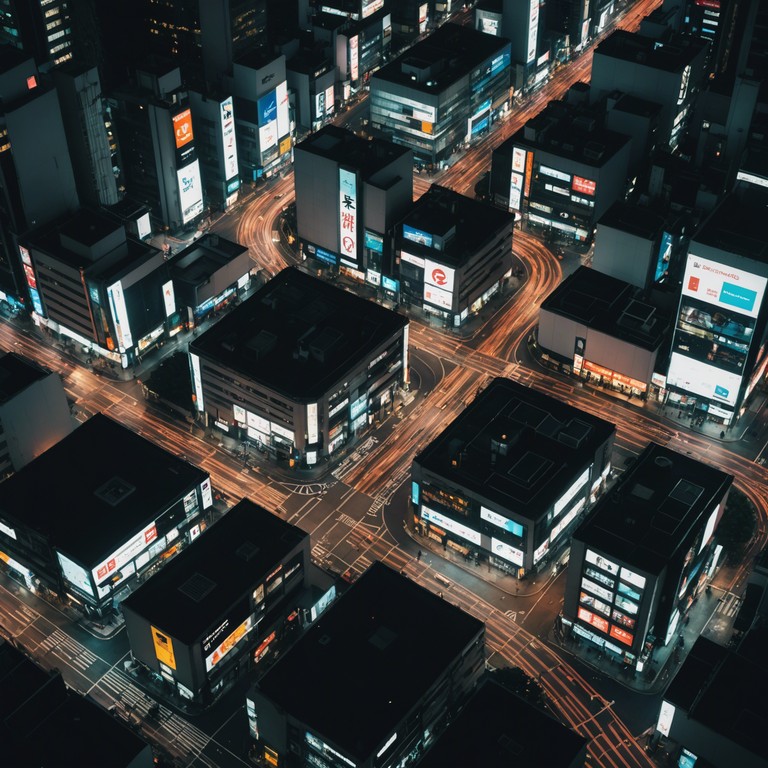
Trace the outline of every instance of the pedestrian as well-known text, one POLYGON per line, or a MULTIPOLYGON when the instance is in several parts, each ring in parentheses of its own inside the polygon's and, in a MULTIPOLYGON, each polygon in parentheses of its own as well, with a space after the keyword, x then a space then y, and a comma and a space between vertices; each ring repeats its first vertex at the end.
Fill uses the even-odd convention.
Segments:
POLYGON ((422 551, 420 550, 418 550, 417 557, 417 561, 420 561, 422 556, 422 551))

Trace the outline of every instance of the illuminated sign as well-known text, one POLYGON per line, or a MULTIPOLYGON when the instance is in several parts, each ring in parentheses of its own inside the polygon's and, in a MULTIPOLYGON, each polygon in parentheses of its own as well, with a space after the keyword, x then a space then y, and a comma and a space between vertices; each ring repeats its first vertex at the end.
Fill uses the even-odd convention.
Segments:
POLYGON ((537 43, 537 37, 539 21, 539 0, 529 0, 530 4, 529 9, 529 21, 526 64, 530 65, 536 57, 537 43))
POLYGON ((549 546, 549 539, 547 538, 534 552, 533 560, 533 564, 536 565, 544 556, 548 552, 549 546))
POLYGON ((415 256, 403 251, 401 254, 401 260, 414 265, 423 269, 425 268, 425 261, 422 257, 415 256))
POLYGON ((233 404, 233 417, 238 423, 242 424, 246 423, 246 412, 244 408, 236 404, 233 404))
POLYGON ((422 519, 435 524, 456 535, 477 545, 481 545, 481 535, 477 532, 427 507, 422 505, 421 515, 422 519))
POLYGON ((432 247, 433 239, 432 235, 407 225, 403 225, 403 238, 410 241, 429 247, 432 247))
POLYGON ((223 640, 221 644, 215 648, 211 654, 205 658, 206 671, 210 672, 216 664, 218 664, 251 630, 255 626, 253 615, 249 615, 247 619, 235 628, 235 630, 223 640))
POLYGON ((195 405, 198 411, 203 411, 204 409, 202 384, 199 358, 197 355, 190 353, 190 358, 193 380, 195 391, 195 405))
POLYGON ((79 565, 57 551, 56 554, 58 559, 64 576, 70 584, 80 589, 93 596, 94 592, 91 583, 90 577, 87 571, 79 565))
POLYGON ((339 167, 339 231, 340 253, 343 259, 345 257, 357 262, 357 216, 356 173, 339 167))
POLYGON ((358 36, 356 35, 349 39, 349 56, 350 64, 349 68, 350 72, 350 79, 355 82, 359 76, 359 63, 358 40, 358 36))
POLYGON ((419 33, 424 33, 427 27, 428 13, 428 3, 419 6, 419 33))
POLYGON ((664 232, 662 238, 660 245, 654 278, 654 282, 660 280, 666 273, 668 269, 673 245, 673 237, 669 232, 664 232))
POLYGON ((203 192, 198 159, 192 163, 178 170, 177 177, 182 223, 187 223, 203 211, 203 192))
POLYGON ((382 287, 386 290, 395 293, 399 291, 399 281, 393 279, 383 274, 382 279, 382 287))
POLYGON ((664 737, 669 737, 670 730, 676 710, 674 705, 666 701, 662 701, 659 717, 656 728, 664 737))
POLYGON ((13 528, 0 521, 0 531, 1 531, 10 538, 17 539, 15 531, 13 528))
POLYGON ((481 505, 480 518, 485 520, 521 538, 524 536, 524 529, 522 525, 495 512, 481 505))
POLYGON ((512 162, 512 170, 520 174, 524 173, 527 153, 524 149, 518 148, 517 147, 513 149, 512 162))
POLYGON ((307 439, 309 444, 318 443, 318 408, 317 403, 311 403, 306 405, 307 413, 307 439))
POLYGON ((581 489, 585 486, 588 481, 590 472, 590 468, 587 468, 578 478, 559 500, 554 505, 554 515, 557 516, 562 512, 581 489))
POLYGON ((277 95, 276 89, 271 91, 257 101, 258 119, 259 126, 263 126, 277 120, 277 95))
POLYGON ((600 586, 594 582, 582 577, 581 584, 582 588, 591 592, 607 601, 612 602, 614 597, 613 592, 600 586))
POLYGON ((524 178, 523 174, 519 173, 513 171, 510 176, 509 207, 510 211, 520 212, 521 208, 522 195, 524 178))
POLYGON ((371 250, 379 253, 383 253, 383 237, 367 230, 365 230, 364 239, 365 237, 365 247, 371 250))
POLYGON ((596 566, 614 575, 618 575, 619 571, 619 566, 611 561, 601 556, 589 549, 587 549, 585 557, 586 560, 596 566))
POLYGON ((737 181, 743 181, 749 184, 753 184, 759 186, 768 187, 768 178, 763 177, 744 171, 739 171, 737 174, 737 181))
POLYGON ((440 288, 425 283, 423 295, 424 301, 447 310, 451 310, 453 306, 453 294, 440 288))
MULTIPOLYGON (((286 137, 290 132, 289 98, 286 80, 277 85, 275 90, 277 102, 277 134, 279 138, 286 137)), ((281 144, 280 152, 282 155, 286 151, 281 144)), ((290 148, 290 138, 288 141, 288 148, 290 148)))
POLYGON ((162 290, 166 317, 169 317, 175 313, 175 298, 173 284, 171 280, 162 285, 162 290))
POLYGON ((203 504, 203 508, 205 509, 211 506, 213 502, 212 497, 212 491, 211 482, 210 478, 206 478, 200 485, 201 491, 201 495, 203 504))
POLYGON ((577 615, 579 619, 588 623, 595 627, 600 631, 607 633, 609 629, 609 622, 605 619, 584 608, 580 607, 579 606, 577 615))
POLYGON ((362 9, 362 18, 364 19, 370 16, 384 7, 384 0, 363 0, 362 9))
POLYGON ((224 162, 224 175, 227 180, 237 176, 239 172, 236 146, 235 129, 233 113, 233 99, 230 97, 220 103, 221 132, 224 162))
POLYGON ((572 178, 571 175, 548 167, 540 164, 539 169, 540 173, 566 182, 570 183, 572 178))
POLYGON ((176 148, 179 149, 188 143, 193 140, 192 120, 190 108, 172 117, 173 122, 176 148))
POLYGON ((116 335, 120 352, 124 352, 129 348, 133 346, 132 336, 121 282, 118 282, 107 288, 107 292, 111 306, 116 335))
POLYGON ((491 549, 493 553, 521 567, 523 566, 524 552, 513 547, 495 538, 491 538, 491 549))
POLYGON ((610 628, 609 635, 613 638, 626 645, 632 646, 634 639, 634 635, 617 626, 612 624, 610 628))
POLYGON ((424 277, 425 283, 428 283, 453 294, 455 270, 449 267, 440 264, 429 259, 425 259, 425 272, 424 277))
POLYGON ((699 548, 699 553, 709 542, 711 537, 714 532, 720 506, 718 505, 712 512, 706 523, 702 539, 699 548))
POLYGON ((525 180, 524 195, 527 199, 530 195, 530 190, 532 175, 534 159, 534 153, 528 151, 526 161, 525 180))
POLYGON ((153 522, 129 540, 119 549, 93 569, 91 573, 97 585, 113 575, 122 567, 132 560, 138 554, 152 543, 157 537, 157 530, 155 522, 153 522))
POLYGON ((176 668, 175 656, 172 639, 166 634, 157 630, 154 626, 150 625, 154 648, 156 657, 159 662, 175 670, 176 668))
POLYGON ((330 115, 334 110, 334 86, 332 83, 325 91, 325 114, 330 115))
POLYGON ((593 196, 596 190, 596 182, 591 180, 585 179, 574 175, 572 183, 572 189, 577 192, 588 195, 593 196))

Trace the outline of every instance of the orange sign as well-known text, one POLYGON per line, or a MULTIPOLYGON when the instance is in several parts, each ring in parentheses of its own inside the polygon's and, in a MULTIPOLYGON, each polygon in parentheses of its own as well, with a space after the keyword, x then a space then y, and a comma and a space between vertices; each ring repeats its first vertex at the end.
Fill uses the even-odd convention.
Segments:
POLYGON ((151 625, 151 630, 156 657, 160 662, 175 670, 176 668, 175 656, 172 639, 166 634, 151 625))
POLYGON ((190 142, 193 138, 191 111, 187 109, 173 117, 176 147, 178 149, 190 142))

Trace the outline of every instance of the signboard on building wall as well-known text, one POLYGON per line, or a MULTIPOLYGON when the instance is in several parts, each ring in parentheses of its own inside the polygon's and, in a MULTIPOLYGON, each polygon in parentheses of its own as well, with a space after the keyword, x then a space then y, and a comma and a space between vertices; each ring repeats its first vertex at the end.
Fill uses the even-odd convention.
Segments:
POLYGON ((153 522, 130 539, 121 547, 92 570, 92 575, 97 585, 115 574, 138 554, 152 543, 157 537, 157 530, 155 522, 153 522))
POLYGON ((199 165, 199 161, 195 160, 189 165, 177 170, 177 177, 182 223, 186 224, 203 211, 203 193, 199 165))
POLYGON ((150 626, 156 658, 158 661, 174 670, 176 669, 175 655, 173 645, 172 638, 151 625, 150 626))
POLYGON ((224 161, 224 167, 225 179, 228 180, 238 175, 238 167, 233 110, 233 100, 231 96, 220 104, 221 131, 224 161))
POLYGON ((289 95, 288 94, 287 84, 284 80, 275 89, 277 104, 277 136, 282 139, 290 133, 289 95))
POLYGON ((355 81, 359 78, 359 52, 358 48, 359 40, 357 34, 349 39, 350 80, 355 81))
POLYGON ((539 20, 539 0, 529 0, 530 4, 529 9, 528 39, 527 46, 527 53, 526 64, 530 65, 536 57, 539 20))
POLYGON ((176 148, 179 149, 193 140, 192 119, 190 109, 187 109, 172 117, 173 122, 176 148))
POLYGON ((428 3, 423 3, 425 4, 419 6, 419 32, 420 34, 425 32, 427 27, 428 17, 428 3))
POLYGON ((440 264, 429 259, 425 259, 425 266, 424 281, 445 291, 452 294, 454 290, 454 282, 455 270, 442 264, 440 264))
POLYGON ((319 438, 318 433, 318 407, 317 403, 311 403, 306 405, 307 411, 307 439, 309 444, 317 443, 319 438))
POLYGON ((384 0, 363 0, 362 7, 362 17, 363 19, 367 18, 384 7, 384 0))
POLYGON ((133 346, 132 336, 121 282, 119 281, 106 289, 111 306, 116 335, 120 352, 124 352, 133 346))
POLYGON ((166 316, 167 318, 174 314, 176 308, 175 305, 175 298, 173 285, 173 281, 167 281, 162 287, 163 298, 166 316))
POLYGON ((339 243, 341 257, 357 262, 357 181, 355 172, 339 167, 339 243))

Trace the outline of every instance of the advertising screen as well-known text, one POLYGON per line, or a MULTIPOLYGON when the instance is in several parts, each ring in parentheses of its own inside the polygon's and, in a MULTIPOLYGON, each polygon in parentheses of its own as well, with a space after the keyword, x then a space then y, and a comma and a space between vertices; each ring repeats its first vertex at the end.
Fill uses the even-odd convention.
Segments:
POLYGON ((356 35, 349 39, 349 65, 350 79, 355 82, 359 76, 359 65, 358 36, 356 35))
POLYGON ((607 601, 612 602, 614 595, 611 591, 602 587, 586 578, 582 578, 581 583, 582 588, 602 598, 607 601))
POLYGON ((481 505, 481 510, 480 514, 481 518, 517 536, 522 538, 524 534, 524 526, 481 505))
POLYGON ((668 385, 680 388, 688 392, 722 402, 731 406, 735 404, 741 382, 741 375, 722 371, 713 366, 693 360, 673 351, 668 374, 668 385))
POLYGON ((614 575, 619 574, 619 566, 606 558, 589 549, 587 549, 585 557, 586 560, 596 566, 614 575))
POLYGON ((370 16, 384 7, 384 0, 363 0, 362 9, 362 18, 364 19, 370 16))
POLYGON ((584 592, 580 592, 580 603, 592 609, 600 612, 609 617, 611 613, 611 606, 603 601, 584 592))
POLYGON ((433 239, 432 235, 407 225, 403 225, 403 238, 410 241, 430 247, 432 247, 433 239))
POLYGON ((307 411, 307 439, 309 444, 317 443, 318 439, 318 408, 317 403, 311 403, 306 405, 307 411))
POLYGON ((156 657, 158 661, 174 670, 176 669, 175 656, 172 639, 166 634, 158 630, 154 626, 150 625, 154 648, 156 657))
POLYGON ((216 664, 218 664, 253 628, 255 624, 253 615, 249 615, 247 619, 235 628, 213 651, 205 658, 206 671, 210 672, 216 664))
POLYGON ((451 310, 453 305, 453 295, 447 291, 425 283, 423 297, 426 302, 447 310, 451 310))
POLYGON ((193 140, 192 121, 190 109, 187 109, 173 116, 173 122, 176 148, 179 149, 188 143, 193 140))
POLYGON ((56 554, 62 570, 62 574, 69 583, 92 596, 94 594, 89 575, 87 571, 79 565, 57 551, 56 554))
POLYGON ((666 701, 662 701, 659 717, 657 724, 657 730, 664 736, 668 738, 676 709, 674 705, 666 701))
POLYGON ((288 94, 287 83, 284 81, 277 85, 275 90, 277 102, 277 136, 282 139, 290 133, 289 95, 288 94))
POLYGON ((608 632, 609 627, 609 623, 606 619, 591 612, 584 608, 579 607, 578 612, 578 618, 592 625, 602 632, 608 632))
POLYGON ((332 83, 325 91, 325 114, 329 115, 333 113, 335 105, 334 100, 334 86, 332 83))
POLYGON ((277 124, 276 120, 274 120, 269 123, 259 128, 259 144, 262 161, 265 153, 277 145, 278 141, 276 128, 277 124))
POLYGON ((203 394, 201 376, 200 363, 199 356, 190 353, 190 357, 195 394, 195 406, 198 411, 204 411, 203 394))
POLYGON ((531 64, 536 57, 538 28, 539 22, 539 0, 530 0, 527 52, 526 64, 531 64))
POLYGON ((708 544, 711 537, 714 532, 720 507, 718 505, 712 512, 708 518, 699 548, 699 553, 708 544))
POLYGON ((424 277, 425 283, 438 287, 450 293, 454 292, 454 279, 455 271, 451 268, 440 264, 429 259, 425 259, 425 272, 424 277))
POLYGON ((425 32, 427 27, 428 13, 428 3, 419 6, 419 32, 420 34, 425 32))
POLYGON ((673 245, 673 238, 670 233, 664 232, 661 240, 655 272, 654 281, 659 281, 666 273, 668 269, 673 245))
POLYGON ((572 189, 576 192, 593 196, 596 190, 596 182, 591 180, 585 179, 574 175, 572 182, 572 189))
POLYGON ((175 298, 173 284, 171 280, 162 285, 162 290, 166 317, 170 317, 175 311, 175 298))
POLYGON ((357 262, 357 192, 356 173, 339 167, 339 236, 341 257, 357 262))
POLYGON ((258 122, 259 126, 263 126, 273 121, 277 121, 277 95, 276 88, 259 99, 257 103, 258 115, 258 122))
POLYGON ((224 161, 224 167, 225 179, 230 179, 238 175, 238 165, 235 134, 235 130, 233 114, 233 99, 230 97, 220 103, 221 131, 224 161))
POLYGON ((491 538, 491 549, 494 554, 522 567, 524 554, 523 551, 513 547, 506 543, 495 538, 491 538))
POLYGON ((203 193, 198 159, 192 163, 178 170, 177 175, 182 221, 185 224, 203 212, 203 193))
POLYGON ((120 548, 92 570, 92 575, 97 585, 112 576, 157 538, 157 530, 155 522, 153 522, 130 539, 120 548))
POLYGON ((422 505, 421 515, 422 519, 435 524, 477 545, 481 544, 481 535, 477 532, 427 507, 422 505))
POLYGON ((633 634, 615 625, 611 625, 609 633, 611 637, 628 646, 632 646, 634 639, 633 634))
POLYGON ((554 515, 557 516, 562 512, 576 495, 588 482, 590 472, 590 468, 587 468, 577 479, 572 485, 554 505, 554 515))
POLYGON ((119 351, 124 352, 133 346, 132 336, 121 282, 118 282, 108 287, 107 291, 112 311, 113 320, 118 343, 119 351))
POLYGON ((494 17, 487 17, 483 16, 478 19, 478 27, 479 31, 496 36, 498 36, 499 24, 499 19, 494 17))

